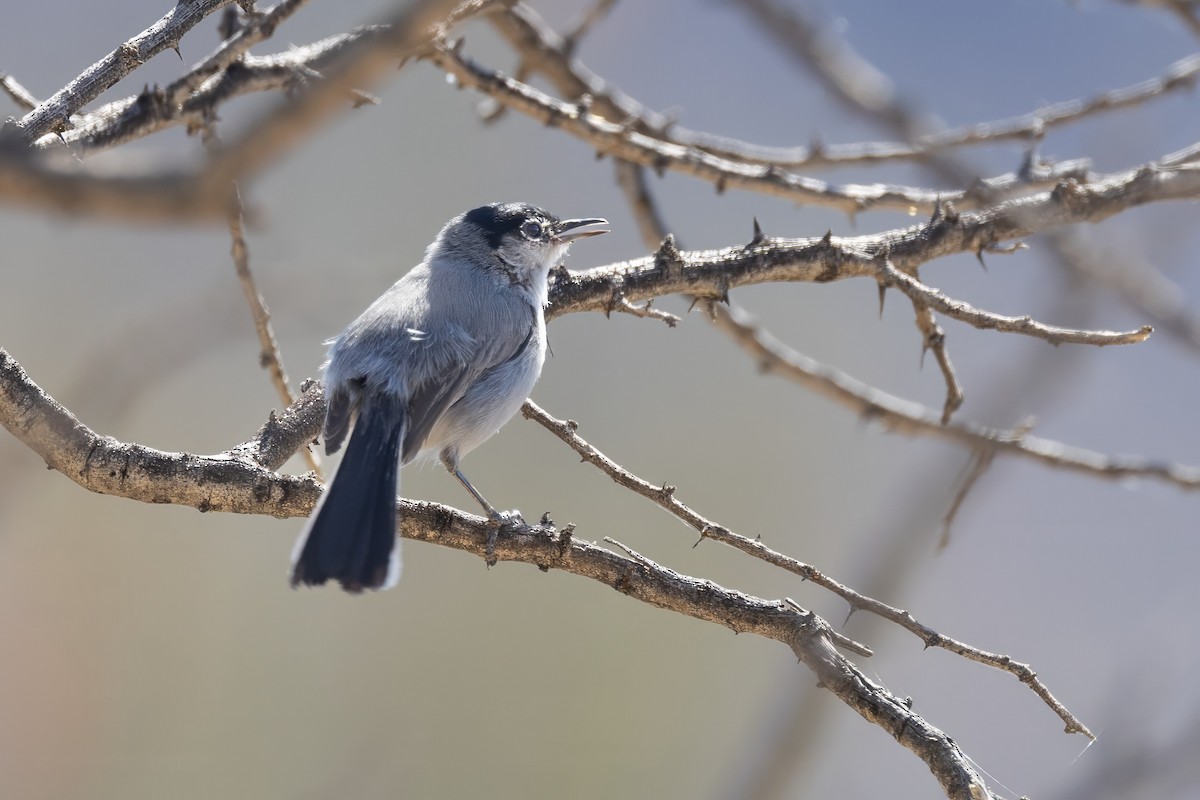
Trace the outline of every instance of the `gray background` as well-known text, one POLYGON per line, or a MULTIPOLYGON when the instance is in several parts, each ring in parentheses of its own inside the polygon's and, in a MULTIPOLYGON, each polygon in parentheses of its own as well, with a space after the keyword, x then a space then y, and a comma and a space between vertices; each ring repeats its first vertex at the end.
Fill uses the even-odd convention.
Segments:
MULTIPOLYGON (((0 796, 18 798, 743 796, 767 773, 780 791, 806 796, 934 796, 939 788, 921 763, 820 690, 783 646, 647 607, 578 577, 506 563, 488 571, 475 557, 406 541, 404 578, 393 592, 365 597, 287 588, 286 561, 301 521, 202 514, 87 494, 6 435, 0 437, 0 796)), ((549 330, 554 352, 533 397, 618 461, 651 481, 670 482, 700 512, 914 614, 942 632, 1031 663, 1060 699, 1100 735, 1090 750, 1012 676, 964 661, 860 614, 845 629, 877 650, 862 666, 960 744, 1008 795, 1099 796, 1145 777, 1142 796, 1195 796, 1199 649, 1194 629, 1197 496, 1149 481, 1107 482, 1002 457, 967 500, 948 550, 935 554, 938 526, 968 453, 953 446, 885 434, 842 408, 766 375, 694 313, 675 331, 649 320, 593 314, 558 319, 549 330)), ((490 129, 478 123, 473 94, 453 91, 433 67, 418 63, 376 88, 384 104, 340 117, 245 191, 261 222, 250 234, 251 259, 294 382, 317 373, 322 344, 413 263, 446 217, 485 201, 526 199, 566 216, 605 215, 615 232, 577 246, 568 264, 579 269, 645 253, 611 170, 584 145, 512 114, 490 129)), ((0 208, 4 287, 0 294, 0 341, 40 384, 98 432, 168 450, 220 452, 252 433, 279 402, 257 362, 257 345, 221 227, 156 229, 41 216, 0 208)), ((836 9, 854 46, 893 76, 900 91, 952 125, 994 119, 1153 76, 1195 46, 1167 14, 1106 3, 840 3, 836 9)), ((588 65, 652 108, 674 111, 686 127, 778 145, 888 138, 842 112, 728 3, 620 3, 579 52, 588 65)), ((1006 426, 1035 413, 1038 434, 1097 449, 1200 463, 1196 353, 1163 333, 1137 347, 1091 350, 993 334, 944 322, 968 399, 960 416, 1006 426)), ((466 461, 467 472, 494 503, 577 523, 579 537, 613 536, 674 569, 769 598, 791 596, 840 624, 847 609, 835 597, 711 542, 692 550, 693 532, 601 476, 538 427, 518 419, 466 461)), ((944 391, 932 363, 918 371, 919 337, 898 294, 879 320, 873 282, 738 289, 733 296, 786 342, 884 389, 937 407, 944 391)), ((43 98, 166 10, 161 1, 20 4, 4 10, 0 65, 43 98)), ((949 258, 926 267, 922 277, 952 294, 1001 313, 1031 313, 1052 323, 1128 329, 1147 321, 1103 292, 1066 278, 1036 240, 1017 257, 949 258)), ((898 213, 844 216, 670 176, 655 183, 673 231, 692 249, 746 242, 754 214, 772 236, 871 233, 913 223, 898 213)), ((1046 156, 1091 156, 1101 172, 1135 166, 1196 139, 1195 96, 1187 93, 1053 133, 1046 156)), ((1197 306, 1195 205, 1150 206, 1080 232, 1102 250, 1139 252, 1178 283, 1188 304, 1197 306)), ((284 27, 263 53, 371 22, 384 3, 315 3, 284 27)), ((174 130, 93 161, 118 167, 198 159, 201 144, 174 130)), ((405 470, 403 494, 472 509, 469 497, 438 466, 405 470)), ((178 75, 183 66, 167 51, 104 97, 113 100, 178 75)), ((468 52, 508 70, 512 58, 484 25, 468 27, 468 52)), ((832 172, 833 180, 930 183, 916 168, 832 172)), ((1016 168, 1022 152, 1015 144, 972 155, 992 174, 1016 168)), ((188 65, 217 44, 214 19, 183 40, 188 65)), ((276 98, 251 97, 227 108, 228 131, 276 98)), ((562 30, 582 4, 539 4, 562 30)))

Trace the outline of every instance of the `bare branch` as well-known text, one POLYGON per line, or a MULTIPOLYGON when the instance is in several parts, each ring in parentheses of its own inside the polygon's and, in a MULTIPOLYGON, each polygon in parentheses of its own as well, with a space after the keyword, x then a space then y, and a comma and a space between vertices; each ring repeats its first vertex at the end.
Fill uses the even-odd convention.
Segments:
POLYGON ((942 524, 942 531, 937 546, 938 551, 944 550, 950 543, 952 528, 954 522, 967 496, 994 461, 995 451, 976 451, 972 455, 959 486, 943 517, 942 524))
POLYGON ((136 444, 127 444, 94 433, 37 386, 7 352, 0 348, 0 425, 42 457, 49 467, 63 473, 88 490, 147 502, 187 505, 203 511, 267 514, 282 518, 308 514, 320 493, 320 485, 315 478, 279 475, 253 457, 264 452, 278 453, 271 448, 248 444, 232 451, 211 456, 164 452, 136 444))
POLYGON ((1064 722, 1068 733, 1081 733, 1093 739, 1091 732, 1056 699, 1028 665, 1017 662, 1007 656, 992 654, 940 634, 917 621, 909 612, 889 606, 852 590, 809 565, 775 551, 755 539, 739 534, 702 516, 677 499, 675 486, 657 486, 637 476, 601 452, 578 435, 576 422, 557 420, 528 399, 522 407, 522 415, 538 423, 577 453, 582 460, 595 466, 619 485, 655 503, 699 532, 701 539, 713 539, 815 583, 843 598, 855 609, 866 610, 892 622, 918 636, 926 645, 940 647, 977 662, 1010 672, 1028 685, 1064 722))
POLYGON ((144 31, 121 45, 88 68, 61 90, 29 112, 17 122, 17 128, 27 142, 32 142, 44 134, 65 131, 69 126, 69 118, 83 107, 155 55, 167 49, 177 48, 183 35, 210 14, 228 4, 232 0, 180 0, 166 15, 144 31))
MULTIPOLYGON (((649 109, 614 88, 573 57, 573 36, 561 37, 530 7, 519 3, 507 13, 492 15, 491 22, 521 57, 522 71, 534 71, 545 75, 565 99, 590 98, 594 113, 683 146, 697 148, 719 157, 750 164, 774 165, 788 170, 860 165, 884 161, 921 159, 934 150, 1009 140, 1040 140, 1048 130, 1104 112, 1126 109, 1193 85, 1200 68, 1200 56, 1187 57, 1167 66, 1162 75, 1133 85, 1107 91, 1090 98, 1059 102, 1020 116, 921 135, 912 142, 875 142, 844 144, 817 143, 807 147, 773 148, 680 127, 674 120, 649 109)), ((998 191, 1013 190, 1021 177, 1030 185, 1066 177, 1085 178, 1090 165, 1085 161, 1071 161, 1051 167, 1056 176, 1013 175, 1011 183, 994 179, 989 182, 998 191)))
POLYGON ((245 54, 250 47, 272 36, 277 26, 306 4, 308 0, 283 0, 265 12, 248 15, 238 31, 221 43, 218 48, 181 78, 169 85, 162 93, 165 106, 173 111, 207 79, 225 69, 245 54))
MULTIPOLYGON (((269 372, 273 384, 285 407, 290 407, 296 399, 292 392, 270 321, 270 313, 262 296, 259 291, 249 265, 249 254, 244 235, 242 206, 239 197, 237 205, 229 214, 228 221, 231 239, 231 253, 239 280, 253 320, 260 345, 259 365, 269 372)), ((320 478, 321 472, 320 462, 311 445, 305 445, 301 451, 310 469, 320 478)))
POLYGON ((933 353, 946 387, 946 395, 941 416, 942 425, 949 423, 953 415, 964 402, 964 392, 948 353, 945 342, 945 333, 928 307, 914 299, 912 303, 915 323, 922 336, 921 365, 927 352, 933 353))
POLYGON ((44 136, 34 144, 39 149, 53 150, 69 144, 73 152, 83 155, 122 144, 179 125, 197 126, 215 114, 218 106, 231 98, 252 93, 295 88, 310 80, 319 80, 322 70, 360 42, 380 33, 379 26, 370 26, 268 56, 245 55, 212 78, 204 82, 173 111, 166 103, 158 102, 156 93, 145 93, 109 103, 76 119, 74 127, 60 136, 44 136))
POLYGON ((881 284, 898 288, 916 304, 927 307, 980 329, 1016 333, 1042 339, 1056 345, 1065 343, 1101 346, 1134 344, 1146 341, 1154 330, 1150 325, 1133 331, 1079 330, 1047 325, 1036 321, 1027 316, 1015 317, 1001 315, 977 309, 967 303, 945 296, 941 291, 928 286, 913 277, 898 270, 886 258, 878 260, 881 284))
POLYGON ((776 372, 881 424, 889 431, 913 435, 927 435, 960 443, 975 449, 1026 456, 1053 467, 1114 479, 1137 477, 1160 480, 1188 490, 1200 490, 1200 468, 1174 463, 1134 457, 1111 456, 1074 447, 1048 439, 1022 434, 1020 430, 1006 431, 968 422, 941 423, 939 414, 919 404, 896 397, 865 384, 842 372, 788 349, 758 329, 741 310, 714 304, 716 326, 727 331, 741 347, 757 359, 765 371, 776 372))
MULTIPOLYGON (((455 78, 464 87, 477 89, 500 103, 587 142, 599 152, 660 171, 671 170, 709 181, 720 191, 734 187, 803 203, 835 208, 850 213, 876 208, 910 211, 915 208, 932 208, 941 200, 965 209, 977 205, 984 199, 993 201, 1011 192, 1014 187, 1028 186, 1016 175, 976 183, 971 189, 951 192, 885 184, 839 185, 782 171, 779 167, 744 163, 712 155, 697 148, 670 143, 588 113, 586 108, 561 102, 525 84, 481 66, 449 47, 434 47, 424 55, 455 78)), ((1099 176, 1086 182, 1066 181, 1059 184, 1094 185, 1110 180, 1112 176, 1099 176)))
POLYGON ((1200 196, 1200 171, 1188 168, 1165 170, 1146 167, 1087 184, 1065 183, 1051 191, 1011 200, 978 212, 947 212, 921 225, 877 235, 791 239, 764 237, 755 244, 705 251, 676 251, 672 270, 662 270, 656 256, 647 256, 579 272, 557 273, 551 292, 550 317, 586 310, 604 311, 613 296, 623 296, 632 303, 672 293, 716 297, 734 287, 778 281, 823 282, 852 278, 876 278, 879 258, 886 255, 897 268, 905 272, 936 258, 957 253, 974 253, 1003 241, 1027 237, 1034 232, 1075 222, 1098 221, 1133 206, 1153 201, 1200 196))
POLYGON ((367 84, 428 41, 429 32, 450 6, 449 0, 413 0, 378 27, 378 35, 357 39, 327 72, 325 80, 310 85, 291 102, 283 104, 248 128, 216 157, 194 172, 171 171, 140 177, 103 178, 76 170, 65 170, 29 158, 29 150, 13 142, 0 142, 0 199, 20 203, 24 208, 87 212, 98 218, 195 220, 226 215, 232 203, 230 185, 258 171, 282 155, 312 129, 344 104, 346 96, 356 87, 367 84))
POLYGON ((38 106, 39 102, 36 97, 10 75, 0 73, 0 88, 22 109, 28 111, 38 106))
MULTIPOLYGON (((980 777, 950 738, 913 712, 907 703, 876 684, 833 648, 830 640, 836 638, 827 622, 810 612, 798 612, 786 602, 764 600, 666 569, 643 557, 625 558, 547 526, 519 526, 503 530, 495 544, 495 558, 562 570, 605 583, 624 594, 651 605, 780 641, 789 647, 829 691, 925 761, 949 797, 970 800, 991 796, 980 777)), ((96 435, 33 383, 8 353, 0 349, 0 424, 46 460, 47 464, 92 491, 151 502, 179 503, 202 509, 292 517, 309 514, 321 489, 315 478, 278 475, 245 455, 245 448, 211 456, 164 452, 96 435)), ((400 535, 487 557, 495 530, 486 520, 435 503, 400 502, 400 535)), ((311 433, 315 433, 320 422, 313 419, 311 433)))

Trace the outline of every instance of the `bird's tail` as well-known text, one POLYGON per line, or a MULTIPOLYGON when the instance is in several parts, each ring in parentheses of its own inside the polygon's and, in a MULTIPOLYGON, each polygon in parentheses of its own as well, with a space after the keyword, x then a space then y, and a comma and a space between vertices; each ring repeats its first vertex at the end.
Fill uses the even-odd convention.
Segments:
POLYGON ((399 452, 406 425, 404 409, 397 401, 376 396, 364 399, 343 459, 309 519, 297 542, 293 556, 292 585, 320 585, 331 579, 339 581, 346 592, 357 593, 365 589, 387 589, 399 578, 400 567, 396 537, 396 499, 399 489, 399 452))

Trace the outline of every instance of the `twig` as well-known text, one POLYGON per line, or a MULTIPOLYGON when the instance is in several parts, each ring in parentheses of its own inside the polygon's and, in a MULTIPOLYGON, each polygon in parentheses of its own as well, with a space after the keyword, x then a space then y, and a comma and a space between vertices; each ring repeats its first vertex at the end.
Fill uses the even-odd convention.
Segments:
POLYGON ((957 490, 943 517, 941 535, 935 548, 940 552, 950 544, 952 528, 954 522, 967 496, 994 461, 995 451, 989 450, 975 450, 972 454, 957 490))
POLYGON ((162 91, 162 96, 168 110, 174 111, 207 79, 225 69, 244 55, 252 46, 265 40, 273 35, 277 26, 286 20, 308 2, 308 0, 282 0, 278 4, 263 12, 249 15, 244 19, 239 30, 220 44, 216 50, 179 79, 173 82, 162 91))
POLYGON ((1111 456, 1070 446, 1053 440, 1021 434, 1019 430, 1001 430, 967 422, 953 422, 943 425, 937 413, 919 404, 890 395, 861 382, 842 372, 788 349, 755 327, 742 311, 716 304, 716 325, 724 329, 769 372, 776 372, 881 424, 889 431, 913 435, 927 435, 963 444, 971 448, 1024 456, 1054 467, 1112 479, 1133 477, 1152 478, 1189 490, 1200 490, 1200 468, 1181 464, 1134 457, 1111 456))
MULTIPOLYGON (((228 222, 231 238, 231 252, 237 274, 252 317, 260 345, 260 366, 268 371, 284 407, 290 407, 295 401, 272 328, 270 321, 270 313, 257 286, 249 265, 248 248, 245 241, 243 225, 243 213, 240 195, 235 186, 234 191, 238 198, 236 207, 229 213, 228 222)), ((321 477, 321 464, 311 445, 307 444, 301 451, 309 467, 317 476, 321 477)))
MULTIPOLYGON (((911 107, 898 99, 886 77, 831 30, 820 28, 797 9, 783 7, 774 0, 742 0, 742 5, 751 11, 766 34, 782 45, 789 54, 808 67, 846 106, 887 127, 912 143, 918 140, 927 124, 911 107)), ((1106 331, 1082 332, 1041 325, 1028 318, 1003 317, 978 311, 965 304, 942 297, 935 291, 919 291, 921 284, 911 276, 900 277, 901 288, 916 305, 934 308, 950 316, 980 327, 1009 330, 1043 338, 1054 343, 1075 341, 1092 344, 1121 344, 1142 341, 1153 331, 1149 326, 1124 334, 1106 331)), ((933 152, 923 162, 945 179, 955 182, 967 179, 971 173, 970 166, 944 152, 933 152)), ((1079 259, 1068 245, 1064 234, 1056 232, 1047 238, 1050 252, 1059 263, 1077 273, 1084 271, 1079 259)), ((1200 66, 1200 56, 1188 62, 1178 62, 1178 77, 1163 78, 1162 85, 1191 85, 1200 66)), ((918 325, 940 349, 943 339, 932 315, 918 310, 918 325)), ((942 350, 935 348, 949 387, 955 383, 942 350)), ((1154 88, 1142 85, 1130 93, 1134 97, 1143 97, 1154 88)), ((954 400, 954 391, 951 387, 947 408, 954 400)), ((934 210, 935 217, 943 211, 939 203, 934 210)), ((985 247, 977 251, 981 261, 985 247)), ((881 269, 889 270, 891 265, 881 264, 881 269)))
POLYGON ((788 571, 823 587, 843 598, 855 609, 866 610, 892 622, 918 636, 926 645, 940 647, 977 662, 1010 672, 1027 685, 1064 721, 1068 733, 1077 732, 1095 738, 1050 692, 1028 665, 1017 662, 1007 656, 990 653, 945 636, 922 624, 909 613, 860 594, 804 563, 768 548, 759 541, 736 533, 702 516, 676 498, 675 486, 651 484, 618 464, 578 435, 576 423, 555 419, 529 399, 522 407, 522 415, 535 421, 562 441, 580 456, 582 460, 595 466, 618 484, 655 503, 699 532, 702 540, 708 538, 721 542, 772 565, 788 571))
POLYGON ((13 101, 20 108, 28 112, 40 104, 36 97, 10 75, 6 74, 0 74, 0 87, 13 101))
MULTIPOLYGON (((547 527, 522 526, 502 533, 495 545, 496 558, 558 569, 596 580, 645 603, 782 642, 816 675, 820 684, 869 721, 881 727, 927 764, 949 797, 959 800, 977 800, 993 796, 952 739, 913 712, 907 703, 876 684, 833 648, 830 625, 813 613, 800 613, 785 602, 764 600, 674 572, 647 560, 623 557, 547 527)), ((47 464, 88 490, 151 502, 173 502, 202 509, 296 517, 310 513, 321 492, 315 477, 278 475, 245 454, 265 450, 253 443, 213 456, 163 452, 95 434, 31 381, 14 359, 0 348, 0 424, 46 460, 47 464)), ((486 520, 436 503, 400 502, 400 535, 484 556, 495 530, 486 520)), ((320 428, 319 416, 311 413, 306 394, 302 408, 308 426, 304 433, 311 438, 320 428)))
POLYGON ((396 12, 377 29, 377 35, 355 41, 325 73, 325 80, 311 86, 249 127, 215 158, 193 172, 168 171, 141 177, 103 178, 75 170, 67 171, 30 158, 27 149, 0 140, 0 199, 19 203, 28 210, 43 208, 89 213, 98 218, 197 220, 227 215, 231 202, 229 186, 266 167, 338 108, 352 89, 369 83, 427 42, 430 30, 450 6, 449 0, 415 0, 396 12))
POLYGON ((289 89, 302 81, 321 74, 321 70, 366 39, 379 35, 379 27, 366 27, 268 56, 243 55, 241 59, 202 84, 174 110, 156 99, 158 95, 145 93, 115 101, 76 118, 74 127, 60 136, 44 136, 35 143, 35 148, 51 150, 68 144, 75 153, 82 155, 116 146, 180 125, 196 126, 214 115, 218 106, 232 98, 250 93, 289 89))
POLYGON ((928 351, 933 353, 946 387, 946 395, 941 416, 941 424, 948 424, 954 414, 964 401, 964 392, 945 345, 945 334, 930 309, 919 301, 913 300, 914 317, 916 326, 922 335, 922 349, 921 362, 928 351))
POLYGON ((17 122, 17 127, 27 142, 32 142, 44 134, 66 130, 69 125, 69 117, 158 53, 166 49, 177 48, 183 35, 207 16, 228 4, 232 0, 181 0, 157 22, 92 65, 58 92, 29 112, 17 122))
POLYGON ((1101 346, 1134 344, 1146 341, 1154 329, 1148 325, 1134 331, 1079 330, 1050 326, 1036 321, 1027 316, 1011 317, 980 310, 964 302, 947 297, 941 292, 898 270, 884 258, 879 260, 880 279, 885 285, 897 287, 914 302, 981 329, 1021 334, 1042 339, 1056 345, 1065 343, 1101 346))
POLYGON ((679 316, 652 307, 653 300, 648 300, 643 304, 635 305, 623 297, 614 298, 613 309, 617 311, 641 318, 657 319, 663 322, 669 327, 676 327, 680 321, 679 316))
MULTIPOLYGON (((1025 435, 1025 430, 1003 431, 970 423, 950 424, 944 408, 941 416, 919 404, 893 396, 785 347, 750 322, 745 313, 728 304, 712 303, 710 319, 762 365, 765 370, 777 371, 812 390, 851 409, 865 417, 879 420, 887 429, 911 435, 932 434, 990 452, 1001 450, 1026 455, 1054 466, 1110 476, 1127 468, 1139 469, 1185 488, 1200 488, 1200 469, 1177 464, 1154 463, 1144 460, 1112 457, 1025 435)), ((644 182, 644 172, 635 165, 618 165, 619 182, 633 208, 644 238, 652 241, 663 236, 666 228, 644 182)), ((672 250, 676 272, 685 272, 692 255, 672 250)), ((557 297, 567 284, 558 282, 552 291, 551 315, 562 303, 557 297)), ((769 242, 756 225, 753 248, 769 248, 769 242)), ((930 219, 930 225, 946 222, 946 214, 930 219)), ((627 280, 638 273, 624 272, 622 282, 636 282, 627 280)), ((845 255, 863 252, 852 246, 845 255)), ((833 246, 832 236, 821 241, 833 246)), ((737 282, 732 281, 721 284, 727 288, 737 282)), ((695 291, 696 281, 687 284, 695 291)), ((883 244, 879 252, 887 251, 883 244)))
MULTIPOLYGON (((683 128, 669 118, 656 113, 611 86, 573 57, 573 35, 559 36, 531 7, 519 3, 506 13, 491 16, 492 24, 520 55, 524 69, 545 75, 564 98, 590 97, 596 113, 683 146, 689 146, 736 161, 797 169, 861 165, 885 161, 922 159, 931 151, 1014 139, 1033 141, 1041 139, 1050 129, 1109 111, 1128 108, 1193 85, 1200 68, 1200 56, 1189 56, 1168 66, 1159 77, 1101 93, 1090 98, 1059 102, 1019 116, 922 135, 912 142, 874 142, 843 144, 816 143, 807 147, 773 148, 683 128)), ((1074 170, 1076 179, 1086 178, 1087 165, 1083 161, 1059 164, 1055 171, 1064 178, 1067 170, 1074 170)), ((1033 176, 1025 176, 1033 183, 1041 182, 1033 176)))
POLYGON ((886 253, 896 267, 904 272, 936 258, 955 253, 974 253, 1003 241, 1026 237, 1032 233, 1072 222, 1100 220, 1124 209, 1154 200, 1200 196, 1200 170, 1162 171, 1147 167, 1089 184, 1064 183, 1054 191, 1011 200, 979 212, 947 213, 930 219, 926 224, 878 235, 792 239, 765 237, 752 244, 718 250, 675 252, 673 270, 660 270, 656 256, 649 256, 583 271, 557 275, 551 294, 550 317, 577 311, 606 309, 612 297, 622 294, 632 303, 671 293, 719 296, 722 291, 745 285, 782 281, 824 282, 855 277, 875 279, 878 271, 877 259, 886 253))
MULTIPOLYGON (((720 191, 736 188, 788 199, 795 202, 823 206, 855 214, 868 209, 910 210, 915 208, 931 208, 939 199, 951 201, 963 209, 977 206, 982 197, 997 198, 1011 194, 1016 190, 1034 187, 1017 173, 977 182, 971 190, 943 191, 888 184, 838 185, 788 172, 773 165, 746 163, 719 157, 698 148, 672 143, 588 113, 577 105, 565 104, 523 83, 477 64, 449 47, 439 46, 426 51, 425 56, 455 78, 462 87, 476 89, 494 100, 550 126, 561 129, 595 147, 598 152, 646 166, 659 172, 670 170, 709 181, 720 191)), ((1061 179, 1065 174, 1051 169, 1049 180, 1061 179)), ((1077 163, 1071 165, 1069 175, 1078 176, 1077 163)))

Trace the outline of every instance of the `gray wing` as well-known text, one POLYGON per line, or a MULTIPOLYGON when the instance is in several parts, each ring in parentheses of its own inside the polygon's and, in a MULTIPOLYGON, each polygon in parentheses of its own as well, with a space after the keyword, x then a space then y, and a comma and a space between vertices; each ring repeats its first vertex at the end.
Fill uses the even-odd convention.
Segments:
POLYGON ((402 444, 401 462, 408 462, 419 452, 438 421, 484 373, 520 355, 529 344, 535 310, 524 296, 484 279, 472 270, 430 268, 421 264, 394 285, 345 330, 332 349, 326 376, 328 405, 325 429, 326 445, 331 453, 340 446, 350 428, 362 394, 380 391, 407 400, 407 429, 402 444), (431 307, 428 296, 454 300, 431 307))
POLYGON ((416 456, 433 427, 449 407, 461 397, 478 376, 478 371, 470 369, 464 364, 459 364, 453 373, 428 380, 422 384, 409 396, 409 413, 410 423, 402 444, 401 463, 408 463, 416 456))
POLYGON ((331 387, 326 385, 327 409, 323 430, 323 435, 326 455, 331 455, 340 449, 349 431, 357 405, 349 391, 342 387, 331 387))

